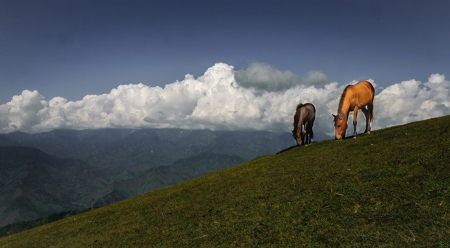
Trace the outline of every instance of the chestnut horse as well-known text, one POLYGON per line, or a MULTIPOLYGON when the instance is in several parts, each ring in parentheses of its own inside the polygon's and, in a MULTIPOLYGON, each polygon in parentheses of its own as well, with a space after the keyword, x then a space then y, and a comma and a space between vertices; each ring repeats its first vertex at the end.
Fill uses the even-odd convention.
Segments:
POLYGON ((334 119, 335 133, 335 139, 345 138, 345 133, 347 128, 347 124, 349 112, 353 111, 354 138, 356 138, 357 132, 356 133, 357 117, 358 109, 361 109, 365 116, 366 120, 366 124, 365 133, 370 133, 371 128, 370 126, 373 116, 373 103, 375 92, 373 85, 367 81, 361 81, 353 85, 348 85, 344 90, 341 96, 338 109, 337 110, 337 115, 333 115, 334 119))
POLYGON ((299 146, 305 144, 305 145, 311 143, 311 139, 313 138, 314 134, 312 128, 314 123, 315 117, 315 113, 316 111, 314 105, 310 103, 301 104, 301 103, 297 105, 296 112, 294 116, 294 124, 293 122, 294 129, 292 132, 294 138, 299 146), (302 132, 302 126, 304 130, 302 132))

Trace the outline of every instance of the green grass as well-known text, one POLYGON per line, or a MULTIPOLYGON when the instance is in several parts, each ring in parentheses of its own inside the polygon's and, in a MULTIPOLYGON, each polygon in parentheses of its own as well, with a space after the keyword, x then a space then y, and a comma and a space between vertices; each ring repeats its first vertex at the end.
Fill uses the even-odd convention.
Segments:
POLYGON ((361 135, 354 139, 324 141, 288 150, 279 154, 260 157, 249 162, 104 207, 86 212, 0 239, 0 247, 326 247, 344 246, 349 247, 450 247, 450 116, 375 131, 368 135, 361 135))

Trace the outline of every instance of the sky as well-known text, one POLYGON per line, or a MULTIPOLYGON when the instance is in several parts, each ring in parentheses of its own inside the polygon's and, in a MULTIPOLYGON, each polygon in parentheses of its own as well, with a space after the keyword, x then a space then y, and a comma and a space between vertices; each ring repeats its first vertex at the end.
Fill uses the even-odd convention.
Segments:
POLYGON ((338 99, 344 87, 360 80, 370 80, 376 87, 374 129, 450 114, 449 92, 450 88, 448 79, 450 51, 447 44, 450 37, 450 1, 400 0, 395 1, 375 0, 309 0, 305 1, 269 0, 226 1, 200 0, 185 1, 177 0, 152 1, 134 0, 125 1, 109 0, 45 0, 41 1, 1 0, 0 5, 0 133, 19 131, 34 133, 60 128, 81 129, 111 127, 162 127, 222 129, 230 130, 245 129, 288 131, 292 130, 292 118, 297 102, 312 102, 318 110, 314 131, 332 132, 332 113, 336 113, 338 99))

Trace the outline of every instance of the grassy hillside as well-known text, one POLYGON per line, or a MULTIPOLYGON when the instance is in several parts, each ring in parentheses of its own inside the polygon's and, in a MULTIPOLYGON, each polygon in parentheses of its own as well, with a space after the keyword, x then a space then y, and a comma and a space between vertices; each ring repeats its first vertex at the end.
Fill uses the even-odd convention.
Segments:
POLYGON ((450 116, 376 131, 369 135, 361 135, 356 139, 330 140, 288 150, 279 154, 260 157, 249 162, 120 202, 0 239, 0 247, 205 247, 266 247, 339 246, 396 246, 447 247, 450 242, 450 116))

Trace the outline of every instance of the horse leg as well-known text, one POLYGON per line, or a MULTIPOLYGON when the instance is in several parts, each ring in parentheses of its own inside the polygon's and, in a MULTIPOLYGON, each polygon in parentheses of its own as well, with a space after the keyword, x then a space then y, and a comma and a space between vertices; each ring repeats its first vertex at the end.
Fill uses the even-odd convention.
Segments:
POLYGON ((356 130, 357 122, 357 118, 358 108, 356 105, 353 110, 354 114, 353 117, 354 133, 354 138, 356 138, 357 134, 356 130))
POLYGON ((306 129, 308 137, 308 144, 312 143, 311 142, 312 137, 313 139, 314 134, 312 128, 314 123, 314 119, 313 119, 309 121, 308 121, 306 129))
POLYGON ((373 101, 371 101, 368 105, 368 119, 369 117, 368 124, 369 122, 368 127, 368 132, 370 135, 371 128, 371 124, 373 117, 373 101))
POLYGON ((309 123, 308 120, 305 124, 305 131, 304 129, 305 133, 305 142, 304 140, 305 145, 308 144, 309 136, 309 123))
POLYGON ((305 141, 306 139, 305 134, 306 136, 305 127, 306 129, 306 124, 302 124, 300 128, 302 129, 300 129, 301 131, 301 137, 302 145, 305 145, 305 141))
POLYGON ((370 118, 368 109, 365 107, 361 108, 361 109, 366 119, 366 127, 364 133, 369 133, 370 135, 370 118))

